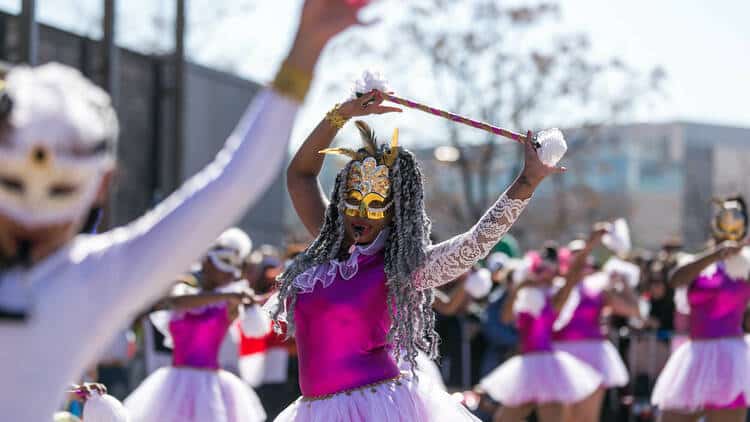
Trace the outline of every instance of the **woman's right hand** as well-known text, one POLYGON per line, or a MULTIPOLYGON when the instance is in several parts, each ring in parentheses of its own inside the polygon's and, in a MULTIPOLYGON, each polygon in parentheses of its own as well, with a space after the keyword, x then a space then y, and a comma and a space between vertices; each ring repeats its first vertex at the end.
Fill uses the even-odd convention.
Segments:
POLYGON ((349 28, 365 24, 358 19, 358 11, 369 2, 364 1, 336 0, 306 0, 303 5, 301 16, 296 36, 290 53, 286 61, 303 72, 311 73, 323 49, 330 39, 349 28))
POLYGON ((371 92, 356 98, 347 101, 341 104, 338 110, 342 117, 349 119, 355 117, 370 115, 378 115, 395 112, 402 112, 402 109, 395 107, 382 105, 384 99, 379 91, 371 91, 371 92))

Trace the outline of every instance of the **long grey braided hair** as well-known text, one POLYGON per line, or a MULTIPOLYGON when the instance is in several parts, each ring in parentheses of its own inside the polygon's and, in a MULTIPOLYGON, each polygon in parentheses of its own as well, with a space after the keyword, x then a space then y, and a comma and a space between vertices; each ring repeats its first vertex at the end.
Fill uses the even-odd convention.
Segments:
MULTIPOLYGON (((435 296, 430 289, 420 290, 415 288, 412 280, 416 270, 424 264, 426 249, 429 245, 431 224, 424 207, 423 176, 415 157, 410 151, 399 148, 397 158, 389 173, 394 204, 392 208, 393 217, 384 250, 384 264, 388 290, 387 304, 391 315, 391 325, 388 335, 389 342, 394 345, 397 357, 406 360, 414 369, 417 365, 415 361, 418 351, 422 350, 431 358, 437 358, 438 336, 435 330, 435 316, 431 306, 435 296)), ((304 252, 298 255, 283 274, 279 275, 279 305, 272 315, 277 321, 286 303, 288 334, 292 335, 294 331, 294 313, 297 295, 297 291, 293 284, 294 279, 309 268, 337 258, 345 235, 343 217, 346 178, 353 161, 338 173, 320 233, 304 252)), ((363 122, 357 122, 364 141, 377 147, 377 158, 381 157, 391 149, 384 145, 377 146, 373 132, 363 122)))

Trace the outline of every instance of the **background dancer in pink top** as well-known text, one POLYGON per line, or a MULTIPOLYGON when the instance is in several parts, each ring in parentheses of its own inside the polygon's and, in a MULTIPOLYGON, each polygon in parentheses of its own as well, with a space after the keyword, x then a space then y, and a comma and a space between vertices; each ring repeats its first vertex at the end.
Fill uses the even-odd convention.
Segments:
MULTIPOLYGON (((495 412, 494 420, 502 422, 523 421, 534 409, 542 422, 561 421, 566 417, 566 406, 583 401, 592 395, 601 385, 602 379, 595 370, 566 352, 553 349, 552 342, 553 325, 570 293, 578 284, 584 269, 586 256, 606 231, 599 228, 593 232, 583 250, 575 256, 566 274, 564 285, 554 291, 554 281, 559 275, 558 250, 553 247, 546 247, 541 253, 531 252, 525 257, 523 266, 514 275, 515 285, 503 307, 502 317, 504 322, 516 321, 520 338, 520 354, 508 360, 480 381, 480 388, 503 406, 495 412)), ((597 420, 578 419, 582 422, 593 422, 597 420)))
POLYGON ((745 420, 746 409, 750 403, 750 346, 743 336, 742 324, 744 311, 750 299, 750 261, 746 244, 748 216, 744 200, 740 196, 721 201, 713 220, 713 247, 677 268, 669 282, 675 287, 686 287, 689 310, 689 339, 672 354, 657 381, 652 396, 652 402, 663 411, 662 422, 696 421, 705 415, 708 421, 740 422, 745 420))
POLYGON ((157 309, 162 309, 166 335, 173 350, 173 361, 170 367, 160 368, 143 381, 139 387, 128 396, 124 403, 134 421, 147 422, 161 422, 174 421, 195 422, 208 420, 219 422, 261 422, 266 420, 266 414, 254 390, 235 375, 220 368, 219 361, 220 347, 232 322, 240 316, 240 306, 253 303, 249 291, 245 292, 236 281, 240 275, 244 260, 250 249, 250 241, 246 234, 235 227, 223 233, 204 257, 198 280, 201 288, 165 299, 157 305, 157 309))
POLYGON ((569 249, 572 254, 585 254, 581 258, 587 262, 585 271, 581 274, 582 279, 574 289, 563 308, 561 315, 556 322, 553 334, 553 347, 568 353, 595 369, 602 376, 602 385, 590 398, 575 404, 569 412, 569 421, 598 420, 606 389, 627 385, 629 377, 624 362, 611 342, 607 339, 602 327, 603 311, 607 308, 615 315, 630 317, 639 317, 639 312, 637 298, 629 285, 621 280, 620 287, 612 281, 613 275, 603 272, 595 273, 592 265, 588 263, 590 256, 590 249, 585 249, 585 242, 578 240, 570 243, 569 249), (565 312, 569 306, 574 306, 570 315, 565 312))

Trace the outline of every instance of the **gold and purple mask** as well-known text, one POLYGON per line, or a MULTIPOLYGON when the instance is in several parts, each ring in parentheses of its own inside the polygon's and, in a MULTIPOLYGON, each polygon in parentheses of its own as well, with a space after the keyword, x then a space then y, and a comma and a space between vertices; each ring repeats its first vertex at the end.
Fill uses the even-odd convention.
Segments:
POLYGON ((354 217, 361 217, 376 220, 385 218, 386 211, 392 206, 392 201, 389 201, 391 190, 391 183, 389 177, 389 168, 385 165, 378 165, 375 157, 368 157, 361 161, 357 161, 353 163, 347 176, 346 185, 345 214, 354 217))
POLYGON ((346 176, 345 186, 344 213, 349 216, 378 220, 385 218, 388 210, 392 207, 390 170, 395 163, 398 155, 398 129, 395 130, 391 143, 390 149, 378 148, 373 133, 365 123, 357 121, 357 125, 365 141, 366 147, 357 151, 341 148, 328 148, 320 153, 344 155, 351 157, 353 161, 346 176))
POLYGON ((748 219, 746 210, 743 203, 737 200, 728 200, 720 203, 719 208, 714 217, 712 226, 715 237, 724 240, 739 241, 745 238, 747 231, 747 223, 748 219))

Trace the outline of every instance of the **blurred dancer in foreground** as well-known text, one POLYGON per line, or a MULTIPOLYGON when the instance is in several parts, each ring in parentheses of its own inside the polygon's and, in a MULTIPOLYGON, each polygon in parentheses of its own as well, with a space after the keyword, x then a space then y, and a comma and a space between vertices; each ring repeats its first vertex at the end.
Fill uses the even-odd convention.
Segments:
POLYGON ((4 339, 0 354, 0 406, 4 419, 18 421, 48 421, 63 396, 66 385, 77 377, 111 339, 141 309, 156 301, 174 279, 204 252, 204 248, 248 209, 272 182, 287 153, 287 145, 294 119, 311 81, 313 69, 323 47, 336 34, 357 23, 357 7, 341 0, 307 0, 304 4, 296 38, 291 51, 272 84, 257 95, 216 159, 148 214, 126 226, 101 235, 77 235, 91 209, 104 204, 110 187, 118 125, 109 96, 73 69, 55 63, 35 68, 21 67, 11 70, 0 93, 0 319, 0 338, 4 339), (84 327, 74 337, 59 327, 84 327), (55 346, 54 354, 39 345, 40 339, 55 346))

